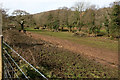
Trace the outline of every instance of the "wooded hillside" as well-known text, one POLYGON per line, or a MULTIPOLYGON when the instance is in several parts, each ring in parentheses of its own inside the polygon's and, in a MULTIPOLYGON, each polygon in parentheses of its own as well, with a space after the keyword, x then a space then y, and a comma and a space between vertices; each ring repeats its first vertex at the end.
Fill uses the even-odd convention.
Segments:
MULTIPOLYGON (((23 27, 29 27, 37 29, 41 28, 46 29, 53 31, 63 31, 65 30, 71 32, 83 32, 89 34, 91 34, 95 36, 103 36, 105 34, 109 37, 117 38, 120 37, 118 34, 120 29, 119 30, 120 26, 120 6, 119 4, 120 2, 115 2, 110 5, 110 7, 104 8, 98 8, 94 5, 89 6, 85 6, 88 4, 82 2, 78 2, 80 3, 76 3, 72 8, 63 7, 56 10, 49 11, 45 12, 43 12, 36 14, 30 14, 25 11, 21 10, 16 10, 13 12, 13 16, 7 16, 4 10, 3 20, 6 20, 5 23, 8 23, 8 25, 16 25, 14 26, 19 27, 20 25, 20 21, 23 20, 25 21, 25 26, 23 27)), ((5 24, 4 28, 6 26, 5 24)))

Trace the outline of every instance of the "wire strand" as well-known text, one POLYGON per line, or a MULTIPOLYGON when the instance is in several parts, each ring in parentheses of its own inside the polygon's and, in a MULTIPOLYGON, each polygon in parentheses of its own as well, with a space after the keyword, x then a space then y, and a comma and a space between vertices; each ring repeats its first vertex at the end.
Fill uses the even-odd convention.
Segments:
POLYGON ((8 78, 7 73, 5 67, 4 68, 4 77, 7 78, 8 78))
POLYGON ((6 54, 7 54, 17 67, 25 77, 25 78, 29 80, 28 78, 22 70, 14 60, 8 53, 5 49, 6 48, 2 48, 4 49, 6 54))
POLYGON ((33 66, 21 56, 13 49, 6 43, 3 41, 4 44, 8 47, 15 53, 24 61, 29 65, 37 72, 44 78, 47 80, 48 80, 47 77, 46 77, 33 66))
POLYGON ((17 74, 11 64, 8 60, 6 56, 3 54, 4 57, 10 66, 11 68, 14 72, 17 78, 19 78, 17 74))
POLYGON ((9 71, 7 67, 7 63, 6 65, 5 60, 4 62, 5 68, 11 80, 11 78, 12 78, 9 71))

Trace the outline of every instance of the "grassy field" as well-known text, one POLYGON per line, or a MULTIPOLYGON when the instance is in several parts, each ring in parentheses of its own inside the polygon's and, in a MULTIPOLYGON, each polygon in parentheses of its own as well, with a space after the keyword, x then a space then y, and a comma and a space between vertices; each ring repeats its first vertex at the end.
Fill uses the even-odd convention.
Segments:
MULTIPOLYGON (((117 78, 118 76, 118 71, 116 68, 112 68, 102 65, 94 60, 90 60, 84 56, 83 56, 80 54, 74 54, 74 53, 69 51, 62 48, 59 48, 54 45, 51 45, 51 43, 43 41, 44 40, 39 39, 39 41, 35 39, 32 37, 27 36, 26 34, 22 34, 17 31, 13 31, 11 30, 4 33, 5 38, 4 36, 5 41, 10 43, 14 50, 16 51, 29 62, 32 64, 42 73, 48 78, 58 78, 58 79, 61 78, 77 78, 75 79, 84 78, 117 78)), ((24 72, 27 76, 28 74, 30 78, 32 79, 30 80, 38 80, 40 79, 40 75, 38 74, 31 68, 26 64, 17 56, 14 53, 10 52, 10 53, 14 59, 14 60, 18 62, 18 64, 20 67, 24 72)), ((71 36, 68 34, 70 33, 56 33, 56 34, 52 32, 43 31, 39 31, 37 32, 45 35, 50 35, 50 34, 55 36, 59 35, 59 38, 63 38, 65 39, 72 36, 72 35, 70 32, 71 36)), ((22 78, 24 78, 24 77, 19 70, 15 69, 17 71, 17 75, 22 78)), ((72 40, 68 38, 68 40, 69 40, 71 41, 72 40)), ((38 31, 34 31, 36 32, 38 31)), ((74 36, 73 38, 75 38, 74 36)), ((12 65, 14 65, 13 63, 12 65)), ((41 80, 43 80, 42 78, 41 80)), ((61 80, 63 79, 60 79, 61 80)))
POLYGON ((88 46, 102 48, 114 51, 119 51, 117 50, 118 46, 118 41, 111 40, 106 37, 79 37, 73 36, 73 33, 65 32, 54 32, 43 30, 39 30, 27 29, 27 31, 29 31, 37 33, 44 35, 51 36, 59 38, 68 40, 74 42, 78 44, 87 45, 88 46))

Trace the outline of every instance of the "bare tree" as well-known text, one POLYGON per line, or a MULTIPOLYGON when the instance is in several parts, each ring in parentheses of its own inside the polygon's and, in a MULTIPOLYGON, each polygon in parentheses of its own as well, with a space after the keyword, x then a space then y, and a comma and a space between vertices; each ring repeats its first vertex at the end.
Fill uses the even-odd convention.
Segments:
POLYGON ((23 10, 14 10, 12 14, 16 16, 28 15, 29 13, 23 10))
POLYGON ((76 20, 74 22, 77 28, 77 31, 81 31, 82 25, 83 27, 82 16, 83 16, 82 12, 84 11, 88 8, 86 3, 84 2, 79 2, 75 3, 75 4, 73 8, 75 12, 75 16, 74 16, 76 20))
POLYGON ((29 15, 29 13, 23 10, 14 10, 12 14, 14 17, 15 15, 15 22, 16 20, 19 24, 21 21, 22 20, 28 15, 29 15))
POLYGON ((24 30, 24 19, 29 16, 29 13, 23 10, 14 10, 12 14, 14 17, 15 15, 15 20, 17 23, 21 25, 21 29, 24 30))

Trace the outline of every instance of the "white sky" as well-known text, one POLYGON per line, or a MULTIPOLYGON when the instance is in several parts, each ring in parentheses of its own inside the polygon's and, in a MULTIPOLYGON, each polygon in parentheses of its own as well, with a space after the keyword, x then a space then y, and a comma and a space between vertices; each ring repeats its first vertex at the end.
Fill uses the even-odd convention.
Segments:
POLYGON ((57 9, 60 7, 66 6, 67 7, 71 7, 75 4, 74 3, 79 1, 82 2, 89 2, 90 4, 94 4, 99 6, 100 7, 109 6, 110 3, 115 1, 117 0, 0 0, 0 4, 1 2, 4 9, 5 8, 9 9, 9 13, 10 13, 15 10, 18 9, 24 10, 32 14, 35 13, 39 13, 40 12, 52 10, 57 9))

